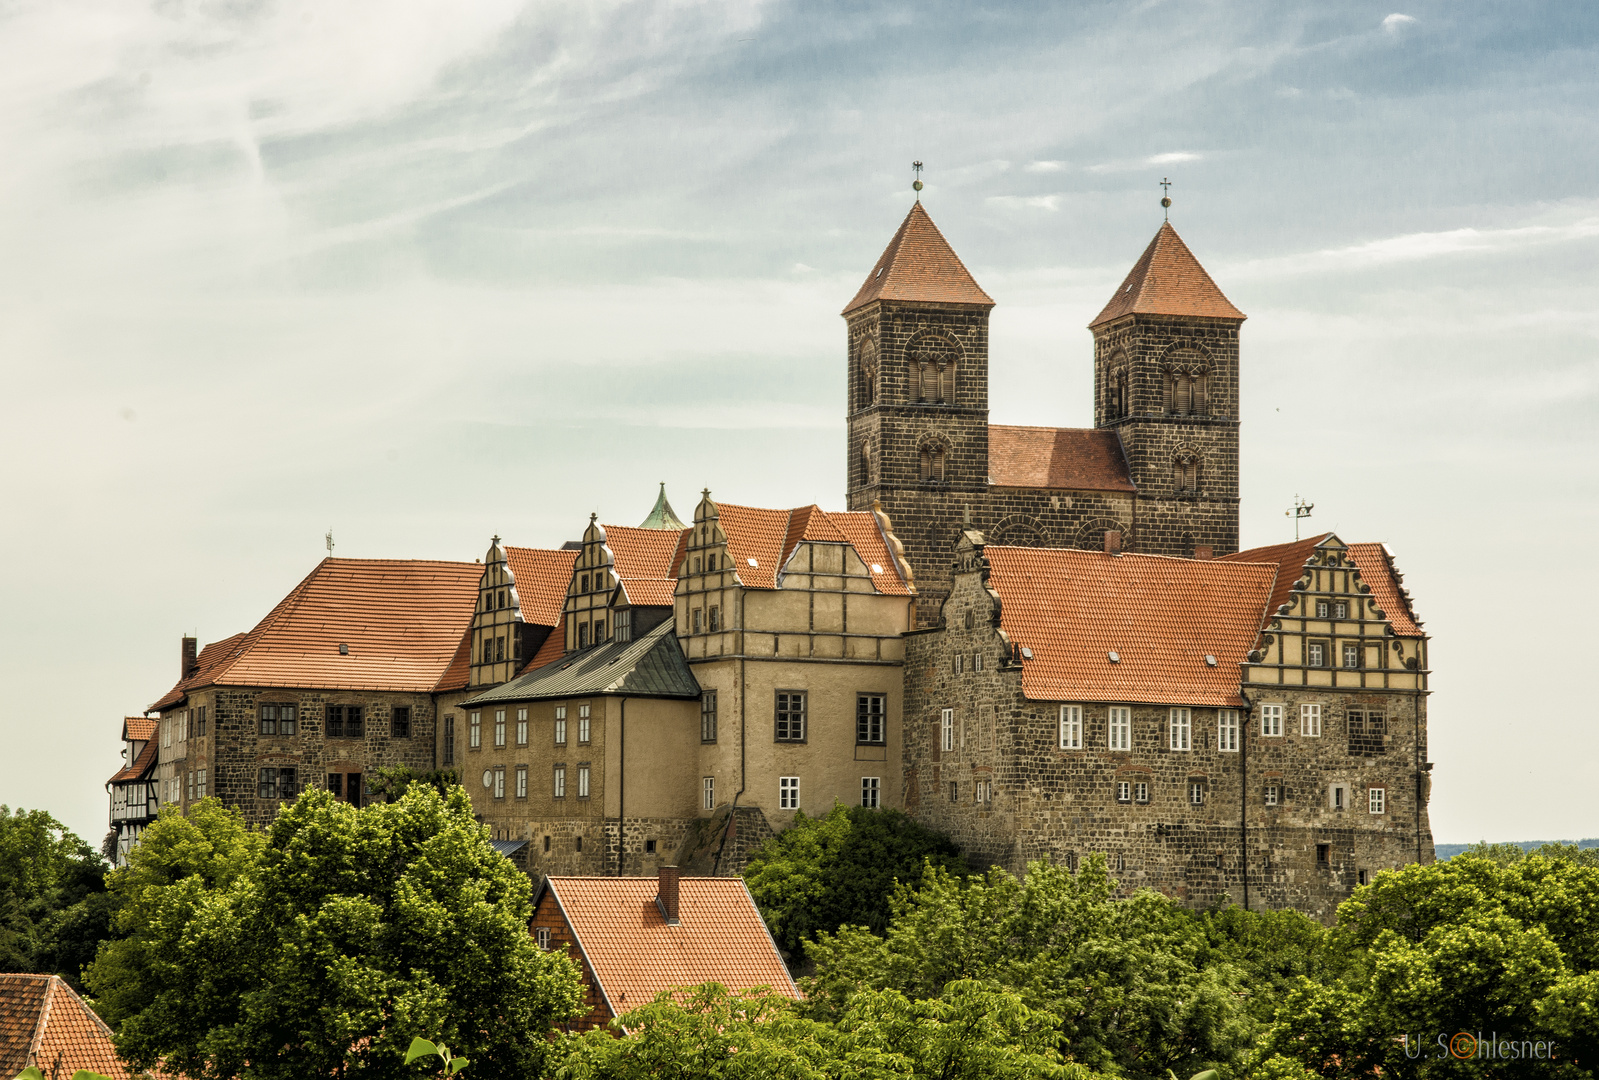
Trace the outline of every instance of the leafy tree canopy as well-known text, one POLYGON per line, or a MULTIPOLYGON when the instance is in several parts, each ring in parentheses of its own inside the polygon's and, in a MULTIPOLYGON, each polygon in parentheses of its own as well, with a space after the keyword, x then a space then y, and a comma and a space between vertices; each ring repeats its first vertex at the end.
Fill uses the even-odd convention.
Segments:
POLYGON ((792 826, 766 842, 755 854, 743 875, 780 948, 792 956, 801 956, 802 943, 820 931, 833 931, 844 925, 864 926, 874 933, 884 933, 890 920, 890 902, 897 881, 918 887, 928 865, 962 875, 968 868, 950 837, 922 825, 901 811, 869 809, 836 804, 827 815, 814 819, 798 813, 792 826))
POLYGON ((81 990, 80 971, 108 930, 109 902, 104 892, 108 865, 98 853, 45 811, 0 807, 0 971, 58 973, 81 990))
POLYGON ((538 1075, 549 1051, 550 1025, 578 1012, 579 982, 571 960, 539 950, 530 938, 531 883, 490 846, 464 791, 415 784, 397 802, 356 809, 323 791, 309 790, 283 809, 264 834, 248 830, 235 813, 212 801, 191 809, 189 819, 166 814, 147 830, 127 869, 113 873, 112 889, 125 903, 116 916, 129 937, 108 945, 91 969, 90 981, 119 1022, 117 1048, 132 1065, 215 1080, 244 1074, 256 1080, 299 1080, 306 1076, 379 1078, 418 1077, 420 1067, 403 1063, 412 1036, 426 1033, 472 1061, 472 1074, 487 1080, 538 1075))

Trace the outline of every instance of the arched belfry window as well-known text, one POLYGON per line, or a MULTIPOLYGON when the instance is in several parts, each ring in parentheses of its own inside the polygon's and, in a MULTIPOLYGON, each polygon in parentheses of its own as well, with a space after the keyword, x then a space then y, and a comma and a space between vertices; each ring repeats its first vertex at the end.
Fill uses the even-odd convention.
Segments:
POLYGON ((859 464, 861 485, 869 485, 872 479, 871 464, 871 451, 869 443, 863 442, 860 449, 859 464))
POLYGON ((1204 415, 1206 411, 1208 384, 1208 374, 1202 369, 1174 369, 1168 372, 1165 382, 1165 411, 1172 415, 1204 415))
POLYGON ((862 344, 860 352, 859 374, 860 372, 858 408, 867 408, 877 404, 879 392, 879 376, 876 349, 871 339, 867 339, 862 344))
POLYGON ((929 444, 923 446, 920 452, 920 480, 927 482, 943 482, 946 478, 946 452, 943 446, 938 444, 929 444))
POLYGON ((953 404, 955 400, 956 386, 956 351, 951 343, 935 339, 922 343, 913 353, 911 372, 913 400, 919 403, 953 404))
POLYGON ((1109 409, 1109 413, 1112 418, 1120 418, 1128 415, 1128 381, 1126 369, 1121 369, 1114 372, 1111 379, 1110 391, 1111 399, 1109 409))
POLYGON ((1196 455, 1180 454, 1173 460, 1173 470, 1174 488, 1178 493, 1187 494, 1197 493, 1199 488, 1200 463, 1196 455))

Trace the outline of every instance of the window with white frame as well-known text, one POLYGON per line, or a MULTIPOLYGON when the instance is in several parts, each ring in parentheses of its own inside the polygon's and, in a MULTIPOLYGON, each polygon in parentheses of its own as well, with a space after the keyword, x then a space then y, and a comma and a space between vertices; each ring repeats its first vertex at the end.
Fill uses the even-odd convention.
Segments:
POLYGON ((1205 798, 1205 784, 1200 781, 1189 781, 1190 801, 1191 805, 1198 806, 1203 805, 1205 798))
POLYGON ((1081 705, 1062 705, 1060 709, 1059 726, 1059 746, 1063 749, 1083 749, 1083 711, 1081 705))
POLYGON ((1264 789, 1264 804, 1267 806, 1275 806, 1279 805, 1281 794, 1281 787, 1276 784, 1267 784, 1264 789))
POLYGON ((1235 752, 1239 751, 1240 731, 1239 714, 1237 710, 1229 709, 1219 709, 1218 714, 1218 729, 1217 750, 1224 752, 1235 752))
POLYGON ((528 796, 528 766, 519 764, 516 768, 515 779, 515 798, 524 799, 528 796))
POLYGON ((564 765, 558 764, 553 767, 553 786, 552 793, 554 798, 564 798, 566 793, 566 769, 564 765))
POLYGON ((1268 737, 1281 737, 1283 733, 1283 720, 1285 708, 1284 704, 1261 704, 1260 709, 1261 735, 1268 737))
POLYGON ((1116 798, 1118 802, 1126 803, 1131 801, 1131 782, 1125 781, 1118 781, 1116 784, 1116 798))
POLYGON ((563 705, 555 706, 554 717, 554 743, 558 746, 565 746, 567 742, 567 707, 563 705))
POLYGON ((1360 650, 1358 644, 1353 642, 1344 642, 1341 647, 1342 651, 1342 666, 1347 669, 1354 669, 1360 667, 1360 650))
POLYGON ((540 927, 536 929, 536 939, 538 947, 542 950, 547 951, 550 949, 551 939, 551 932, 549 928, 540 927))
POLYGON ((494 747, 503 748, 506 744, 506 710, 500 709, 494 713, 494 747))
POLYGON ((866 808, 878 808, 880 804, 880 792, 881 782, 879 777, 863 777, 861 783, 861 807, 866 808))
POLYGON ((1134 801, 1138 803, 1148 803, 1150 800, 1150 790, 1148 782, 1141 782, 1134 782, 1134 801))
POLYGON ((1307 649, 1307 665, 1313 667, 1321 667, 1326 666, 1326 643, 1318 641, 1308 642, 1307 649))
POLYGON ((579 764, 577 771, 577 798, 587 798, 590 794, 590 766, 586 764, 579 764))
POLYGON ((983 669, 983 655, 979 652, 973 653, 973 672, 981 672, 983 669))
POLYGON ((520 707, 517 711, 516 726, 516 746, 525 747, 528 743, 528 710, 520 707))
POLYGON ((482 744, 481 729, 481 712, 473 711, 469 716, 469 748, 475 750, 480 748, 482 744))
POLYGON ((1301 736, 1320 737, 1322 733, 1322 705, 1318 703, 1306 703, 1300 705, 1301 729, 1301 736))
POLYGON ((1169 718, 1169 748, 1176 751, 1187 751, 1191 749, 1192 737, 1192 709, 1185 707, 1175 707, 1170 709, 1169 718))
POLYGON ((886 694, 862 693, 857 695, 857 744, 880 745, 886 743, 886 694))
POLYGON ((1346 809, 1348 803, 1347 788, 1341 784, 1330 785, 1329 792, 1329 805, 1332 809, 1341 811, 1346 809))
POLYGON ((796 810, 800 808, 800 777, 780 777, 779 792, 779 810, 796 810))
POLYGON ((1131 707, 1113 706, 1109 708, 1107 744, 1110 750, 1131 750, 1131 707))
POLYGON ((941 749, 946 752, 954 750, 954 708, 943 708, 941 712, 941 749))
POLYGON ((197 798, 204 800, 207 796, 207 769, 201 768, 197 770, 197 798))
POLYGON ((505 795, 505 775, 506 769, 502 766, 496 766, 494 769, 493 782, 493 797, 496 799, 503 799, 505 795))
POLYGON ((714 810, 716 805, 715 784, 715 778, 711 776, 702 777, 702 808, 706 810, 714 810))
POLYGON ((1368 808, 1370 814, 1384 814, 1386 807, 1386 793, 1385 788, 1379 787, 1368 788, 1368 808))
POLYGON ((1333 617, 1340 620, 1348 618, 1348 604, 1344 601, 1336 601, 1334 605, 1333 617))
POLYGON ((591 740, 591 725, 590 704, 579 704, 578 729, 578 744, 588 744, 591 740))
POLYGON ((993 797, 993 788, 992 781, 988 779, 978 779, 974 785, 974 799, 977 804, 991 804, 993 797))

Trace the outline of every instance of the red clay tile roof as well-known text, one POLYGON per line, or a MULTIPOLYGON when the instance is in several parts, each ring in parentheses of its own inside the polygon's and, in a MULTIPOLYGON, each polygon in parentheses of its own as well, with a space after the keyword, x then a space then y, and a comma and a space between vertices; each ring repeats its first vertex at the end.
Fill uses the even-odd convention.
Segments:
POLYGON ((677 569, 689 530, 647 528, 605 525, 605 543, 612 556, 614 571, 630 604, 636 606, 670 606, 674 603, 677 569))
POLYGON ((680 925, 668 926, 656 903, 657 878, 551 876, 547 882, 614 1014, 621 1014, 650 1002, 660 991, 714 981, 736 992, 769 985, 775 992, 798 1000, 800 996, 745 885, 741 878, 681 878, 679 885, 680 925))
POLYGON ((778 589, 779 575, 801 541, 849 543, 866 566, 877 592, 890 595, 912 595, 871 512, 827 512, 814 505, 790 510, 755 508, 717 502, 719 526, 727 538, 729 555, 740 583, 747 588, 778 589))
POLYGON ((1015 646, 1030 648, 1032 656, 1022 660, 1022 687, 1028 699, 1237 707, 1243 704, 1239 695, 1240 666, 1255 643, 1276 573, 1274 566, 1070 550, 986 546, 983 550, 991 568, 989 584, 1002 598, 1001 625, 1015 646), (1206 654, 1218 659, 1215 667, 1206 664, 1206 654))
POLYGON ((470 667, 472 636, 472 628, 470 623, 461 636, 461 641, 449 663, 433 688, 434 693, 443 693, 466 688, 470 680, 470 667))
POLYGON ((154 718, 142 717, 124 717, 123 740, 141 741, 153 738, 159 724, 154 718))
POLYGON ((534 655, 517 675, 539 669, 564 655, 566 635, 564 614, 534 655))
POLYGON ((844 308, 843 315, 875 300, 894 300, 994 306, 994 302, 978 285, 918 201, 912 208, 853 300, 844 308))
POLYGON ((1162 226, 1107 305, 1089 326, 1095 327, 1130 314, 1150 314, 1243 320, 1247 317, 1230 303, 1168 222, 1162 226))
POLYGON ((177 683, 166 695, 150 706, 148 711, 161 711, 181 703, 185 698, 188 690, 212 684, 215 675, 234 659, 243 645, 248 635, 243 632, 204 647, 197 657, 195 674, 177 683))
POLYGON ((1217 561, 1256 563, 1270 563, 1279 567, 1276 582, 1263 614, 1263 622, 1273 617, 1281 605, 1289 600, 1294 585, 1303 575, 1303 569, 1321 543, 1334 534, 1325 533, 1292 542, 1255 548, 1218 557, 1217 561))
POLYGON ((1407 594, 1403 590, 1391 557, 1382 543, 1353 543, 1348 546, 1349 555, 1360 573, 1360 581, 1371 588, 1371 594, 1387 618, 1396 635, 1407 637, 1423 637, 1424 633, 1407 594))
POLYGON ((152 736, 145 743, 136 759, 131 763, 125 766, 109 779, 109 783, 137 780, 146 776, 157 762, 159 750, 158 742, 152 736))
POLYGON ((119 1080, 128 1080, 129 1073, 117 1056, 109 1029, 62 979, 54 975, 0 974, 0 1075, 12 1077, 31 1064, 39 1067, 47 1076, 52 1075, 59 1054, 59 1075, 70 1076, 78 1070, 88 1070, 119 1080))
POLYGON ((989 473, 991 482, 996 486, 1094 491, 1136 491, 1115 430, 989 425, 989 473))
POLYGON ((542 626, 554 626, 560 620, 578 552, 574 550, 550 550, 505 546, 503 551, 515 585, 519 611, 524 622, 542 626))

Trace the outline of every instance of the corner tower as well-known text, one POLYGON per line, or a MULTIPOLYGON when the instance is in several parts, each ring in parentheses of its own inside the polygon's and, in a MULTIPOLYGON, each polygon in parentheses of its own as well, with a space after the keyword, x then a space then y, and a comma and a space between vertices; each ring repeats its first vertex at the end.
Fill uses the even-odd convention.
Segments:
POLYGON ((1094 336, 1095 425, 1117 431, 1137 494, 1134 544, 1140 553, 1191 556, 1208 545, 1216 556, 1237 551, 1239 494, 1239 329, 1246 316, 1229 302, 1169 223, 1164 223, 1105 308, 1089 326, 1094 336))
POLYGON ((906 546, 916 551, 945 553, 961 525, 948 514, 950 505, 980 499, 988 490, 988 328, 993 301, 979 286, 919 202, 914 205, 843 314, 848 327, 847 490, 850 510, 868 510, 878 501, 900 527, 906 546))

